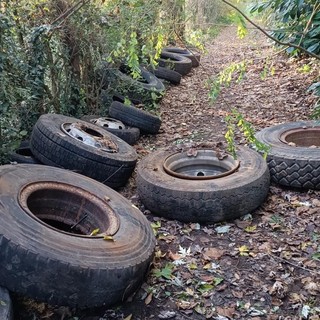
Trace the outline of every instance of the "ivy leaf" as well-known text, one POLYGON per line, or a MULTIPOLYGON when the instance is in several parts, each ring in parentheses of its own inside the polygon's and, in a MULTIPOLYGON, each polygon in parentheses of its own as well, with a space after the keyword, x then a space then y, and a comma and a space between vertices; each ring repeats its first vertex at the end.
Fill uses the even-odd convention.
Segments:
POLYGON ((197 289, 198 291, 202 293, 202 294, 207 292, 213 289, 214 287, 214 285, 206 283, 202 283, 204 284, 200 284, 200 285, 197 289))

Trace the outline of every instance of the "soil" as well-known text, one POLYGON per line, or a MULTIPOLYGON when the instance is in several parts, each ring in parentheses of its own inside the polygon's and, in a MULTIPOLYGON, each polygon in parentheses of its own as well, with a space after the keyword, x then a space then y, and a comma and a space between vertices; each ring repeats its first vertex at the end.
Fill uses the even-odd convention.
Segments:
MULTIPOLYGON (((74 319, 91 320, 122 319, 128 320, 159 319, 222 319, 320 319, 320 192, 292 190, 272 184, 267 200, 253 213, 236 220, 210 225, 169 221, 152 215, 140 202, 136 193, 135 176, 120 192, 138 206, 151 222, 157 236, 157 246, 153 265, 140 290, 128 300, 110 309, 77 311, 66 308, 54 308, 26 299, 15 297, 16 309, 16 319, 74 319)), ((223 143, 226 130, 225 116, 235 107, 256 130, 279 123, 310 119, 315 98, 307 89, 316 77, 319 69, 315 62, 310 59, 289 59, 283 53, 276 52, 263 36, 253 30, 243 41, 237 38, 235 28, 229 27, 222 30, 219 36, 206 46, 207 52, 201 56, 201 66, 192 70, 190 74, 184 77, 179 86, 169 86, 160 106, 162 125, 159 135, 143 136, 135 147, 140 159, 158 148, 180 145, 191 146, 198 143, 223 143), (223 88, 216 102, 210 102, 208 81, 232 63, 247 60, 247 69, 243 80, 238 83, 234 80, 229 87, 223 88)), ((247 143, 238 131, 235 140, 240 144, 247 143)))

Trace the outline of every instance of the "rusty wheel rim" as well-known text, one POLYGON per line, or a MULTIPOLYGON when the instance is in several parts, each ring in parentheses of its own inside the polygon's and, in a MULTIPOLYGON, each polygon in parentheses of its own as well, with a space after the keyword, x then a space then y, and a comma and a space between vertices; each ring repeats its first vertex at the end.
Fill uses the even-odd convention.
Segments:
POLYGON ((210 150, 198 150, 196 156, 189 157, 186 153, 175 153, 167 157, 164 162, 163 167, 165 171, 170 175, 178 178, 192 180, 205 180, 216 179, 230 175, 236 171, 240 167, 240 162, 234 159, 229 155, 225 157, 221 160, 217 158, 216 153, 210 150))
POLYGON ((109 199, 102 199, 81 188, 63 183, 57 182, 35 182, 25 186, 20 190, 18 198, 20 205, 30 217, 49 228, 62 233, 72 236, 90 238, 100 238, 107 235, 112 236, 118 231, 120 224, 118 216, 108 204, 109 199))
POLYGON ((84 144, 95 148, 105 152, 112 153, 118 153, 118 148, 117 144, 106 136, 97 131, 93 126, 89 126, 84 123, 78 122, 73 123, 63 123, 61 126, 62 131, 74 139, 84 144))
POLYGON ((120 121, 116 119, 104 117, 101 117, 97 118, 90 120, 90 122, 101 127, 111 129, 117 129, 122 130, 120 129, 125 129, 125 125, 120 121))
POLYGON ((284 132, 280 135, 280 141, 291 146, 296 147, 309 147, 307 148, 314 147, 312 148, 320 147, 320 127, 302 127, 300 128, 288 130, 284 132))

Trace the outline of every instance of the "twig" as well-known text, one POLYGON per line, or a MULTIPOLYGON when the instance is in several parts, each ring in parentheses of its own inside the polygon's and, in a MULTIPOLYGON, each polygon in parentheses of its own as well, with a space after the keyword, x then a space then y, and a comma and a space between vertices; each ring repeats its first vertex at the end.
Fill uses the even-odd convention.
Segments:
POLYGON ((307 33, 311 23, 314 16, 318 11, 318 10, 320 7, 320 2, 319 4, 315 6, 311 15, 308 21, 301 37, 299 43, 300 46, 301 44, 303 39, 307 33))
POLYGON ((51 25, 53 25, 60 21, 60 20, 64 20, 61 22, 59 23, 59 27, 62 23, 64 23, 62 22, 68 18, 73 14, 76 12, 83 6, 89 2, 89 0, 82 0, 78 2, 64 12, 52 22, 51 21, 51 25))
POLYGON ((245 14, 238 8, 236 6, 229 2, 225 0, 221 0, 221 1, 230 6, 240 13, 245 19, 259 30, 265 35, 272 40, 277 43, 284 46, 291 47, 298 49, 311 56, 319 60, 320 60, 320 56, 311 52, 304 48, 300 46, 290 42, 284 42, 277 39, 269 34, 261 27, 255 23, 245 14))
POLYGON ((283 258, 277 256, 271 253, 268 253, 268 255, 282 261, 283 262, 288 264, 294 267, 301 269, 310 273, 317 274, 315 275, 320 275, 320 272, 318 272, 314 270, 308 269, 304 267, 300 266, 297 264, 291 262, 283 258))

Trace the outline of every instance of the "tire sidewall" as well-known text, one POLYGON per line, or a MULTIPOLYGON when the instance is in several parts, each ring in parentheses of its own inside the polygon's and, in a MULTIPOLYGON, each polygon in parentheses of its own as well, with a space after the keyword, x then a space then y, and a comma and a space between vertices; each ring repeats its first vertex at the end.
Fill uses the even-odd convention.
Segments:
POLYGON ((66 116, 54 114, 47 114, 41 116, 38 121, 45 126, 48 132, 55 136, 55 141, 59 146, 63 143, 65 147, 74 152, 79 150, 83 150, 86 152, 86 156, 96 161, 104 162, 106 158, 117 161, 119 160, 128 163, 136 163, 137 155, 134 149, 128 144, 118 137, 100 127, 88 122, 66 116), (110 140, 118 146, 118 152, 112 153, 103 151, 99 149, 83 143, 80 141, 70 136, 62 130, 62 125, 65 123, 75 123, 75 122, 83 124, 99 133, 105 138, 110 140))
POLYGON ((298 122, 292 122, 281 124, 266 128, 262 130, 256 134, 256 138, 260 141, 272 148, 268 151, 268 158, 275 156, 283 158, 297 159, 306 160, 312 160, 319 161, 320 155, 320 148, 297 147, 291 146, 285 143, 280 140, 280 136, 285 132, 289 130, 301 128, 319 127, 320 124, 315 121, 302 121, 298 122))
POLYGON ((173 152, 163 151, 157 151, 141 161, 138 165, 137 172, 137 183, 138 193, 142 202, 150 211, 166 218, 189 222, 215 223, 220 221, 233 219, 250 212, 257 208, 264 200, 268 194, 270 179, 269 171, 266 162, 256 151, 240 147, 238 153, 238 160, 240 160, 240 166, 237 171, 227 176, 221 178, 206 180, 190 180, 177 178, 166 173, 163 168, 163 161, 173 152))

